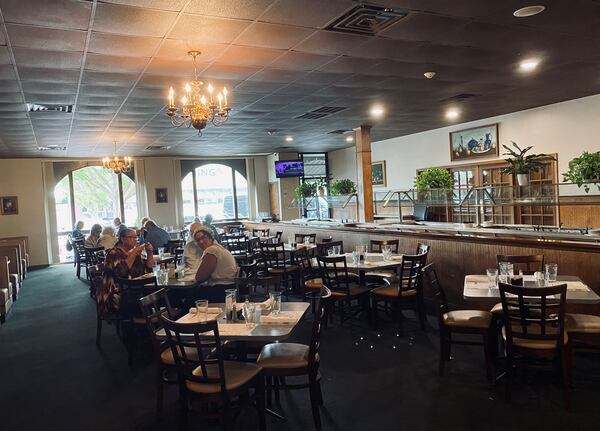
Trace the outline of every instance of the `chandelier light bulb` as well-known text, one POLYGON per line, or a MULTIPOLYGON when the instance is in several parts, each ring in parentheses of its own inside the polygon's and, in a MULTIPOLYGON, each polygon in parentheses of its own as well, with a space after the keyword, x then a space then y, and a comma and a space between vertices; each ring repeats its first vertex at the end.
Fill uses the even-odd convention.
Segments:
POLYGON ((185 96, 183 96, 181 100, 183 106, 184 104, 184 106, 187 105, 188 99, 186 96, 185 96))
POLYGON ((206 99, 204 95, 202 95, 200 99, 200 100, 202 104, 206 104, 206 99))
POLYGON ((226 87, 223 88, 224 104, 227 106, 228 105, 227 100, 227 96, 228 92, 226 87))

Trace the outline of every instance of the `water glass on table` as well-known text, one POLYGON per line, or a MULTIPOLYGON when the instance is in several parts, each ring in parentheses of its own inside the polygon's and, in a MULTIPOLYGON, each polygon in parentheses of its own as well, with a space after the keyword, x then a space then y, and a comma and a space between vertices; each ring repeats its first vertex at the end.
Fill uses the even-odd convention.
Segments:
POLYGON ((357 266, 359 262, 359 253, 358 255, 357 251, 353 251, 352 254, 352 264, 355 266, 357 266))
POLYGON ((237 289, 228 289, 226 290, 225 291, 225 297, 226 319, 228 320, 232 320, 233 318, 233 314, 232 314, 235 303, 236 305, 237 297, 237 289))
POLYGON ((276 315, 280 314, 281 310, 281 299, 282 297, 281 292, 271 292, 269 295, 272 303, 271 314, 276 315))
POLYGON ((382 246, 382 251, 383 259, 384 261, 388 261, 391 260, 392 251, 391 246, 387 245, 383 245, 385 246, 382 246))
POLYGON ((498 276, 498 269, 496 268, 490 268, 486 270, 487 278, 488 276, 489 287, 490 289, 497 288, 498 276))
POLYGON ((163 286, 168 284, 169 276, 169 271, 165 269, 160 269, 157 278, 157 284, 163 286))
POLYGON ((197 300, 196 302, 195 300, 196 312, 199 322, 206 322, 208 319, 208 300, 197 300))
POLYGON ((554 263, 548 263, 550 264, 545 264, 545 273, 544 278, 546 283, 552 283, 557 281, 558 264, 554 263))
POLYGON ((255 318, 256 304, 248 301, 249 300, 246 300, 243 305, 242 310, 246 326, 247 327, 252 327, 255 322, 255 318))
POLYGON ((164 247, 160 247, 159 246, 158 251, 159 260, 162 260, 163 259, 164 251, 165 253, 165 249, 164 247))
POLYGON ((514 267, 513 263, 509 262, 499 262, 500 276, 500 281, 504 283, 509 283, 511 278, 514 274, 514 267))

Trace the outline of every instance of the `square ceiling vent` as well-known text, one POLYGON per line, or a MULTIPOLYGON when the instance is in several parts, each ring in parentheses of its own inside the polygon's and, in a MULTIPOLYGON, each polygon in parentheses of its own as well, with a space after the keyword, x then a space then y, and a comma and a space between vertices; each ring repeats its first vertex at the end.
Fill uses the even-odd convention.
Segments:
POLYGON ((325 28, 325 30, 348 33, 363 35, 375 36, 386 28, 397 22, 409 14, 406 12, 402 12, 392 9, 373 5, 359 4, 336 19, 325 28))
POLYGON ((27 103, 27 112, 56 112, 73 113, 73 105, 63 105, 47 104, 43 104, 27 103))

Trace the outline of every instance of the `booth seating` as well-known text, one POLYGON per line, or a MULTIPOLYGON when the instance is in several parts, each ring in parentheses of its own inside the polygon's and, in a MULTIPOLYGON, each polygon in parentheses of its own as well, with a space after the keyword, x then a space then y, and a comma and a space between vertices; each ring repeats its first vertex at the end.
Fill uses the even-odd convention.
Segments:
POLYGON ((19 265, 20 260, 19 258, 20 254, 18 246, 0 246, 0 257, 4 257, 8 258, 9 275, 9 279, 12 284, 13 289, 12 292, 13 301, 17 300, 19 291, 23 278, 21 265, 19 265))
POLYGON ((13 301, 12 284, 10 280, 9 273, 9 261, 8 257, 4 256, 0 256, 0 323, 4 323, 6 319, 8 313, 12 305, 13 301))
POLYGON ((28 242, 28 237, 8 237, 6 238, 0 238, 0 247, 7 246, 19 246, 19 259, 22 277, 24 279, 27 273, 30 263, 29 247, 28 242))

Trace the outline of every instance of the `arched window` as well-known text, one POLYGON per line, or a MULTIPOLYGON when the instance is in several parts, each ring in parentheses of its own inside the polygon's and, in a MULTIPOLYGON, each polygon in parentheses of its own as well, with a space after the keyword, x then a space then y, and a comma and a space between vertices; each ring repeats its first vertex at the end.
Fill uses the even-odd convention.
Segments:
POLYGON ((182 181, 182 189, 184 220, 189 222, 196 216, 212 215, 214 219, 228 219, 245 218, 249 216, 248 203, 248 187, 246 178, 239 172, 226 165, 215 163, 211 163, 197 167, 187 174, 182 181))
POLYGON ((134 181, 126 175, 121 174, 117 175, 99 166, 89 166, 72 171, 61 179, 57 184, 54 191, 55 197, 57 230, 59 237, 59 246, 60 262, 68 261, 71 255, 65 248, 67 234, 72 231, 74 223, 80 220, 84 222, 84 231, 87 232, 93 224, 99 224, 103 226, 111 225, 114 217, 120 217, 124 224, 134 225, 138 219, 137 208, 136 190, 134 181))

